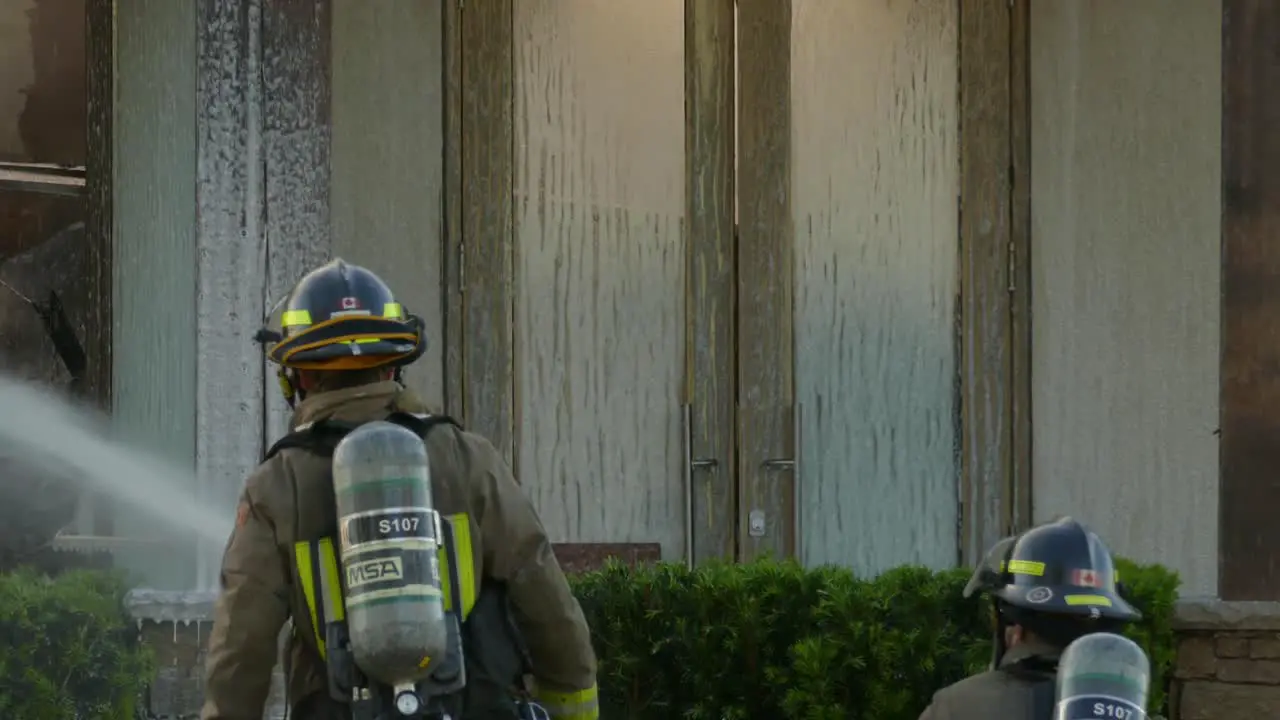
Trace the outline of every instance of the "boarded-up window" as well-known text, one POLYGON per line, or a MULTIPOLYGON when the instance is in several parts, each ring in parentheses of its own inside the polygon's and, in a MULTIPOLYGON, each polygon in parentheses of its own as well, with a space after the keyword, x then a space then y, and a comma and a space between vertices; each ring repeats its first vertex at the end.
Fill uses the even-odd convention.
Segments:
MULTIPOLYGON (((0 4, 0 371, 6 378, 33 383, 64 395, 84 394, 88 360, 86 346, 97 333, 94 257, 86 243, 84 181, 86 121, 85 16, 83 0, 16 0, 0 4)), ((0 564, 19 557, 26 559, 76 519, 79 492, 75 482, 39 470, 16 449, 0 449, 0 564)), ((79 524, 89 526, 86 509, 79 524)))

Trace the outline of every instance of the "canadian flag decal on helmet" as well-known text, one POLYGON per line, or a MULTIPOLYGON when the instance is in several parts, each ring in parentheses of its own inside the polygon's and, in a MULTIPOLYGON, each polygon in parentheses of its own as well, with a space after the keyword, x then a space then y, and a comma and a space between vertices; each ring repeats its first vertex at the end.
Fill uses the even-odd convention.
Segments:
POLYGON ((341 310, 353 310, 359 308, 359 303, 356 297, 343 297, 341 300, 341 310))
POLYGON ((1097 571, 1084 569, 1077 569, 1072 571, 1071 579, 1071 584, 1078 587, 1102 588, 1103 584, 1102 579, 1097 571))

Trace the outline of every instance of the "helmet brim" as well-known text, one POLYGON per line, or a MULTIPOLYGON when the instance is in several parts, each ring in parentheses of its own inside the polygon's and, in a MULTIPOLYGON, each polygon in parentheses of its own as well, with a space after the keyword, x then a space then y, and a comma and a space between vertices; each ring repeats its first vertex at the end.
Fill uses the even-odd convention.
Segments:
POLYGON ((1043 586, 1007 585, 990 592, 993 596, 1009 604, 1029 611, 1085 617, 1100 617, 1125 622, 1133 622, 1142 619, 1142 613, 1117 593, 1108 589, 1073 586, 1043 586))
POLYGON ((308 370, 344 370, 391 366, 409 362, 421 355, 422 336, 414 323, 389 319, 364 316, 353 316, 330 320, 307 328, 276 343, 268 352, 270 360, 284 367, 308 370))

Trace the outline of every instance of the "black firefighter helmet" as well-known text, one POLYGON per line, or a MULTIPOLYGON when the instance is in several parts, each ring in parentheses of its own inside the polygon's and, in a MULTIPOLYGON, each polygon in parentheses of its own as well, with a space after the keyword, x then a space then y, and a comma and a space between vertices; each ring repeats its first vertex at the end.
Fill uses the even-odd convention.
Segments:
POLYGON ((406 313, 384 281, 368 269, 335 259, 304 275, 268 320, 269 326, 257 333, 257 340, 266 346, 269 359, 281 367, 281 382, 286 398, 292 401, 295 385, 291 370, 355 370, 408 365, 421 357, 426 348, 422 320, 406 313))
POLYGON ((1122 597, 1117 584, 1118 578, 1111 553, 1099 536, 1072 518, 1064 518, 1035 527, 1018 536, 1007 538, 999 542, 990 550, 964 590, 965 598, 981 591, 1021 611, 1066 616, 1074 616, 1124 623, 1141 620, 1141 613, 1122 597))

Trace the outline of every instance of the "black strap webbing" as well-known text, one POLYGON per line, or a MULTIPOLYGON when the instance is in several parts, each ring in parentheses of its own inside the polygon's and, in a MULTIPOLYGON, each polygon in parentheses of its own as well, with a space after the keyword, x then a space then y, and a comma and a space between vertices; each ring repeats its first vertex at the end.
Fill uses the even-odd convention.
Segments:
MULTIPOLYGON (((330 419, 322 419, 304 429, 290 433, 279 440, 269 449, 264 458, 264 462, 283 450, 293 448, 304 449, 323 457, 331 457, 336 447, 347 434, 359 427, 360 423, 352 423, 330 419)), ((441 415, 430 415, 425 418, 402 412, 395 412, 384 419, 406 428, 425 440, 432 429, 440 425, 446 424, 461 428, 460 424, 449 416, 441 415)))
POLYGON ((1003 671, 1022 681, 1031 685, 1033 717, 1037 720, 1053 720, 1056 690, 1055 684, 1056 674, 1056 662, 1046 659, 1033 657, 1002 668, 1003 671))

